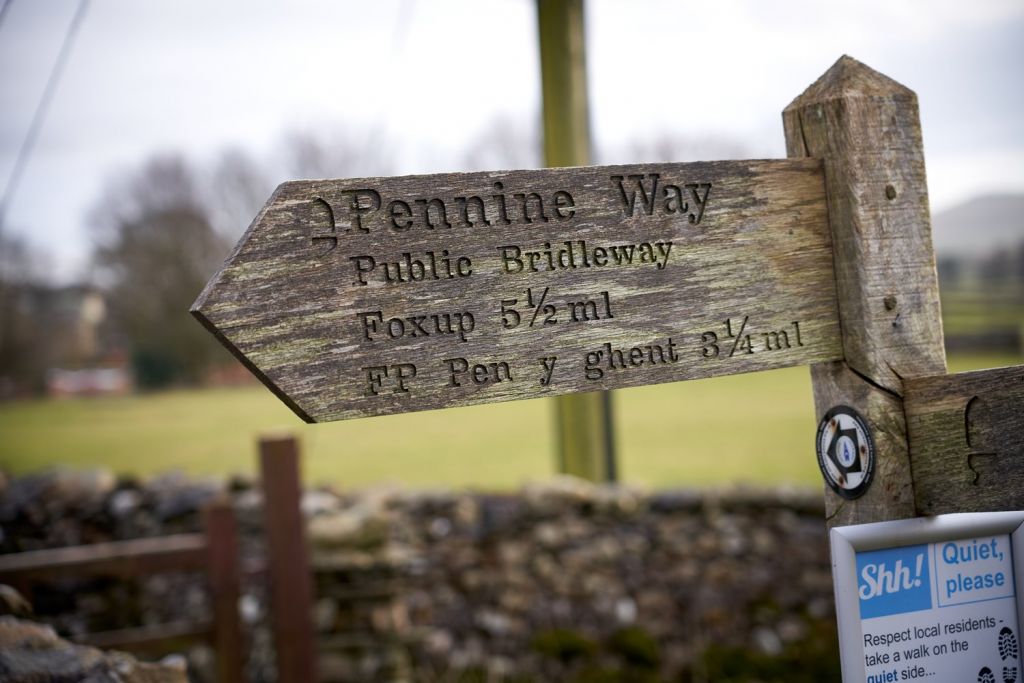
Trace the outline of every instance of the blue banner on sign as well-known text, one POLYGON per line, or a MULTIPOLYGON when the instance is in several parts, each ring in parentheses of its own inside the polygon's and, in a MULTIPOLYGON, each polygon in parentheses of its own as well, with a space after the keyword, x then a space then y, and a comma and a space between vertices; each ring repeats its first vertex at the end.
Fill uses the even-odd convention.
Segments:
POLYGON ((861 552, 856 554, 860 615, 862 619, 912 612, 932 608, 932 597, 927 545, 916 545, 873 551, 861 552))

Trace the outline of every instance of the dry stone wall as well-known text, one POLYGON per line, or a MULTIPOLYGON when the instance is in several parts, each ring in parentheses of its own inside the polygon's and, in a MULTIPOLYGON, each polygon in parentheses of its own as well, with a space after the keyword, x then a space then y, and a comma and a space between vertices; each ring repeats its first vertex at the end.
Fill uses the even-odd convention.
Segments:
POLYGON ((73 644, 58 637, 52 628, 5 615, 0 617, 0 679, 6 683, 65 683, 81 681, 87 683, 187 683, 186 664, 181 657, 172 657, 158 663, 144 663, 125 653, 114 652, 108 653, 89 647, 73 644))
MULTIPOLYGON (((597 487, 569 478, 558 478, 508 495, 439 491, 380 490, 338 493, 321 488, 304 493, 316 587, 315 613, 321 674, 328 681, 723 681, 839 681, 831 583, 820 493, 791 491, 668 491, 645 493, 619 487, 597 487)), ((0 548, 3 552, 198 529, 198 506, 223 486, 171 476, 144 483, 97 474, 50 473, 6 481, 0 494, 0 548)), ((66 613, 41 614, 64 633, 93 628, 103 606, 131 619, 162 620, 207 609, 196 577, 166 577, 137 589, 108 584, 74 587, 71 599, 55 587, 48 598, 66 613)), ((254 648, 249 670, 252 680, 273 680, 273 656, 266 624, 266 587, 249 581, 241 605, 254 648)), ((262 506, 258 489, 242 479, 228 483, 243 531, 243 554, 250 560, 260 558, 262 506)), ((106 615, 102 628, 118 626, 106 615)))

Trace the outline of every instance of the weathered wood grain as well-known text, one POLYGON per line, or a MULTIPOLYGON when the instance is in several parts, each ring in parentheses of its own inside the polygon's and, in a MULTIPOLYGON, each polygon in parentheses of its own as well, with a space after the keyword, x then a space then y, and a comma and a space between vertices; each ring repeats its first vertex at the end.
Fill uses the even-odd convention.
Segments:
POLYGON ((849 405, 865 416, 873 432, 878 454, 875 483, 862 498, 848 502, 826 488, 826 503, 830 524, 853 524, 914 516, 914 500, 902 399, 904 378, 945 373, 945 360, 917 100, 914 92, 845 55, 783 112, 788 157, 813 156, 824 160, 845 362, 812 367, 816 412, 819 419, 835 405, 849 405))
POLYGON ((950 375, 910 379, 905 382, 905 404, 917 509, 920 514, 937 514, 953 512, 975 512, 1024 509, 1024 365, 950 375))
POLYGON ((102 649, 114 649, 123 651, 143 653, 151 656, 156 653, 165 654, 179 653, 187 649, 190 644, 197 642, 213 643, 214 622, 205 618, 204 620, 182 620, 153 625, 74 635, 70 638, 73 642, 102 649))
POLYGON ((300 416, 313 422, 675 381, 839 359, 841 352, 821 162, 810 159, 594 167, 367 179, 288 182, 279 187, 231 255, 194 304, 192 312, 300 416), (414 281, 396 282, 412 269, 414 281))
POLYGON ((944 373, 946 368, 918 104, 915 92, 845 55, 786 109, 783 116, 789 157, 811 156, 824 159, 833 238, 845 361, 855 370, 891 392, 901 393, 902 378, 944 373))
POLYGON ((201 534, 180 534, 161 537, 112 542, 0 555, 0 579, 6 582, 58 580, 86 576, 110 576, 120 578, 132 578, 162 572, 199 571, 205 568, 205 537, 201 534))
POLYGON ((214 619, 201 621, 181 621, 117 630, 80 634, 72 640, 98 647, 164 653, 181 650, 193 640, 206 640, 216 647, 217 680, 229 683, 243 681, 244 662, 238 605, 240 575, 238 566, 237 525, 231 505, 218 499, 203 509, 204 534, 182 534, 0 555, 0 583, 10 583, 30 596, 33 583, 96 576, 135 579, 167 572, 204 572, 209 580, 214 619))

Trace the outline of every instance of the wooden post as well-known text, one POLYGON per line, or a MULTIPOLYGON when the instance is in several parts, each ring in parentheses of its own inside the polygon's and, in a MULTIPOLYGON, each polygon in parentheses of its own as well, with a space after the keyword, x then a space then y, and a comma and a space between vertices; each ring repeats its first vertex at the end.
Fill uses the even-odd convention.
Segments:
POLYGON ((203 508, 209 585, 213 610, 213 637, 216 656, 216 681, 223 683, 240 683, 244 680, 243 665, 243 649, 239 613, 240 580, 237 523, 230 503, 219 499, 203 508))
POLYGON ((847 501, 826 488, 826 507, 830 525, 853 524, 916 516, 903 403, 905 379, 946 373, 941 321, 917 99, 914 92, 845 55, 783 111, 788 157, 814 156, 824 159, 839 308, 845 360, 811 366, 817 419, 836 405, 849 405, 865 417, 874 437, 877 456, 875 481, 861 498, 847 501))
POLYGON ((260 440, 260 473, 263 490, 267 562, 269 573, 271 600, 271 613, 277 658, 278 680, 282 683, 308 683, 316 680, 315 637, 312 619, 313 588, 306 533, 300 505, 301 493, 298 444, 293 437, 265 437, 260 440))
POLYGON ((1004 511, 1024 509, 1024 365, 941 376, 916 378, 907 382, 906 410, 911 446, 911 459, 914 476, 917 513, 929 515, 956 512, 1004 511))
MULTIPOLYGON (((581 166, 590 164, 590 138, 585 57, 585 44, 582 0, 537 0, 542 81, 545 165, 549 167, 581 166)), ((561 471, 595 481, 614 481, 616 477, 613 427, 610 392, 591 392, 556 398, 556 433, 559 467, 561 471)))
POLYGON ((585 51, 583 0, 537 0, 542 80, 545 165, 551 167, 581 166, 590 164, 590 136, 585 51))

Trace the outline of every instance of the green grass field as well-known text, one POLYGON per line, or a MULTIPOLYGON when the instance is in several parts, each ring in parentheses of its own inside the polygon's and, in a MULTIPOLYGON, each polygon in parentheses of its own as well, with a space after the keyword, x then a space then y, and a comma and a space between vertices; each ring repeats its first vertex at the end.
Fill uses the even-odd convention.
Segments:
MULTIPOLYGON (((553 472, 552 404, 545 399, 306 426, 261 386, 232 389, 170 392, 124 398, 0 403, 0 468, 19 473, 60 465, 79 467, 101 466, 147 476, 173 469, 204 477, 254 471, 256 436, 273 430, 289 430, 302 438, 306 480, 346 488, 390 483, 426 487, 514 488, 525 481, 543 479, 553 472)), ((820 479, 813 452, 814 418, 808 369, 792 369, 618 391, 614 396, 621 481, 649 487, 743 483, 758 485, 788 483, 801 486, 819 486, 820 479)), ((1022 363, 1018 357, 952 357, 950 372, 1022 363)))

